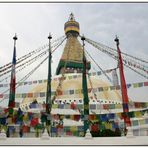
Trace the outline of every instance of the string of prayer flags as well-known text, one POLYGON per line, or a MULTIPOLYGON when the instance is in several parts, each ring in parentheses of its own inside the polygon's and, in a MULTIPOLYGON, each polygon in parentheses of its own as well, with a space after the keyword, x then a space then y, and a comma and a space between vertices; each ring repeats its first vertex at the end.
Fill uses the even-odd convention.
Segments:
MULTIPOLYGON (((36 93, 37 92, 33 93, 21 93, 23 94, 19 93, 15 95, 17 96, 14 97, 19 98, 29 98, 38 97, 42 97, 40 98, 46 97, 46 92, 42 92, 36 93)), ((107 87, 92 88, 94 89, 88 88, 88 92, 91 93, 92 90, 95 94, 97 92, 108 91, 119 90, 120 88, 120 86, 105 86, 107 87)), ((75 90, 64 90, 66 91, 59 90, 57 91, 57 95, 71 95, 80 94, 84 93, 82 91, 82 89, 77 89, 75 90)), ((148 86, 147 83, 148 82, 142 82, 140 83, 135 83, 133 84, 133 88, 137 88, 141 87, 148 86)), ((0 94, 0 98, 3 99, 1 98, 5 99, 9 98, 9 94, 0 94)), ((51 93, 52 97, 55 93, 55 91, 52 91, 51 93)), ((127 84, 127 85, 129 89, 129 84, 127 84)))
MULTIPOLYGON (((81 121, 88 120, 92 121, 94 123, 100 121, 101 121, 101 123, 110 121, 109 122, 110 124, 113 122, 111 121, 116 121, 117 118, 124 119, 126 115, 129 118, 135 118, 133 117, 139 118, 144 117, 142 116, 146 113, 148 113, 148 109, 144 109, 140 111, 133 111, 126 113, 117 113, 99 114, 81 115, 70 115, 52 114, 52 116, 51 120, 55 120, 54 121, 58 120, 62 120, 65 118, 73 120, 78 121, 81 119, 81 121)), ((7 117, 7 119, 6 121, 6 117, 0 117, 0 123, 3 124, 9 123, 10 124, 21 124, 23 123, 30 124, 30 126, 34 127, 38 125, 39 124, 39 120, 41 117, 41 121, 42 123, 46 121, 47 115, 44 114, 46 113, 41 113, 41 115, 38 113, 33 113, 29 112, 27 113, 23 113, 19 108, 18 112, 17 110, 14 110, 12 116, 7 117)), ((137 121, 131 120, 131 124, 129 121, 129 124, 135 125, 134 126, 138 124, 143 125, 144 124, 148 124, 148 118, 144 119, 137 119, 137 121), (138 123, 137 122, 138 120, 138 123)), ((110 128, 111 128, 111 125, 106 125, 107 126, 110 128)), ((9 110, 6 111, 9 112, 9 110)), ((50 116, 49 117, 50 119, 50 116)))
MULTIPOLYGON (((15 84, 18 84, 20 86, 27 85, 31 85, 38 84, 47 83, 47 79, 42 79, 44 80, 36 80, 24 82, 19 82, 15 84)), ((138 82, 140 83, 127 84, 127 88, 131 88, 132 85, 134 89, 135 88, 136 88, 148 86, 148 82, 138 82)), ((109 86, 107 87, 102 87, 98 88, 98 91, 102 91, 115 90, 119 90, 120 88, 120 86, 109 86)), ((75 74, 77 75, 73 75, 65 77, 64 79, 70 79, 68 80, 75 79, 83 76, 79 74, 75 74)), ((101 75, 102 73, 103 72, 100 71, 96 72, 88 73, 89 76, 101 75)), ((51 79, 55 81, 59 81, 64 77, 59 76, 61 77, 57 76, 59 77, 57 77, 51 79)), ((7 84, 0 84, 0 88, 3 87, 8 87, 11 85, 7 84)), ((110 72, 111 72, 112 69, 107 70, 103 71, 107 73, 110 72)), ((0 98, 2 98, 1 95, 0 98)))

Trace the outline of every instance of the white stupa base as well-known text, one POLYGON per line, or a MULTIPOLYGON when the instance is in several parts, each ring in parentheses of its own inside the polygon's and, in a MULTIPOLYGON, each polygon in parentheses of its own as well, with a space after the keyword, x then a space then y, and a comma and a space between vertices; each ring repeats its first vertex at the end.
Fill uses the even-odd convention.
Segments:
POLYGON ((92 139, 93 138, 91 134, 89 129, 87 129, 85 137, 85 139, 92 139))
POLYGON ((133 138, 134 137, 132 127, 127 127, 128 131, 126 137, 129 138, 133 138))
POLYGON ((0 134, 0 140, 6 140, 7 136, 6 138, 6 134, 4 130, 5 129, 3 129, 0 134))
POLYGON ((49 140, 50 138, 48 134, 47 129, 45 129, 43 135, 42 134, 41 139, 45 140, 49 140))

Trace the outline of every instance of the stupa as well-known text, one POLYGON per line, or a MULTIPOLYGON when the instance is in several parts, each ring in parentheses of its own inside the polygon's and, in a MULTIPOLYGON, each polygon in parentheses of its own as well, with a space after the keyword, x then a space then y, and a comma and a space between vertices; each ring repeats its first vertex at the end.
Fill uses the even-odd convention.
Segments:
MULTIPOLYGON (((56 76, 54 77, 60 77, 64 72, 64 74, 66 78, 62 83, 61 90, 63 92, 67 90, 82 90, 82 82, 83 56, 83 51, 82 46, 78 39, 79 34, 80 30, 79 23, 75 21, 74 15, 71 13, 67 22, 65 23, 64 28, 65 34, 67 38, 66 45, 65 45, 63 53, 58 65, 56 72, 56 76), (72 76, 78 77, 74 79, 69 79, 68 78, 72 76)), ((112 90, 114 91, 108 91, 96 92, 97 98, 97 100, 91 99, 90 99, 90 104, 93 103, 105 103, 107 104, 111 103, 118 104, 116 103, 121 103, 121 96, 117 90, 112 90)), ((57 96, 55 100, 55 103, 61 104, 66 103, 70 103, 74 102, 78 104, 83 104, 83 96, 82 92, 77 94, 66 94, 57 96)), ((110 83, 98 77, 93 76, 92 78, 91 76, 91 83, 93 84, 93 88, 104 87, 110 86, 110 83)), ((20 105, 22 110, 25 110, 26 106, 27 106, 35 100, 42 103, 45 101, 44 99, 40 100, 42 99, 35 97, 31 97, 33 98, 25 98, 20 105)), ((30 92, 31 93, 42 92, 46 92, 46 90, 47 84, 45 83, 43 84, 39 84, 34 87, 30 92)), ((59 83, 59 81, 57 81, 53 78, 51 83, 52 91, 56 90, 59 83)), ((91 67, 91 63, 87 60, 87 71, 89 71, 91 67)), ((92 88, 89 80, 87 79, 88 88, 92 88)), ((91 90, 88 95, 90 96, 88 97, 92 98, 93 94, 91 90)))

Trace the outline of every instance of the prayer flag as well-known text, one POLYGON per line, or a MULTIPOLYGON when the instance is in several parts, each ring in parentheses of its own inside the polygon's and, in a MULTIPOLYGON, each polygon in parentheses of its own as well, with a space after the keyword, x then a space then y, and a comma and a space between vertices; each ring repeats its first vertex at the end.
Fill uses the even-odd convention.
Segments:
POLYGON ((144 82, 144 86, 148 86, 148 82, 144 82))
POLYGON ((140 125, 141 125, 145 124, 145 120, 143 119, 141 120, 139 120, 140 125))
POLYGON ((103 91, 108 91, 109 87, 103 87, 103 91))
POLYGON ((22 98, 26 98, 27 96, 26 92, 25 94, 24 92, 22 95, 22 98))
POLYGON ((99 125, 98 124, 94 124, 92 125, 91 126, 91 131, 96 132, 99 130, 99 125))
POLYGON ((28 93, 27 96, 28 98, 32 98, 33 97, 33 93, 28 93))
POLYGON ((117 85, 116 88, 116 90, 120 90, 120 85, 117 85))
POLYGON ((109 109, 109 104, 103 104, 103 109, 109 109))
POLYGON ((31 121, 30 125, 34 127, 39 123, 38 118, 33 118, 31 121))
POLYGON ((115 114, 114 113, 110 113, 109 115, 108 113, 108 118, 110 119, 114 119, 115 118, 115 114))
POLYGON ((70 94, 74 94, 74 90, 69 90, 70 94))
POLYGON ((143 86, 143 82, 137 84, 139 85, 137 86, 142 87, 143 86))
POLYGON ((110 90, 115 90, 116 86, 110 86, 110 90))
POLYGON ((138 83, 134 83, 133 86, 135 88, 139 87, 138 86, 138 83))
POLYGON ((148 118, 146 119, 145 120, 145 124, 148 124, 148 118))
POLYGON ((101 114, 100 117, 101 121, 107 121, 108 119, 106 114, 101 114))
POLYGON ((97 75, 101 75, 101 71, 99 71, 98 70, 97 75))
POLYGON ((33 81, 33 84, 36 84, 37 82, 38 81, 33 81))
POLYGON ((95 110, 96 108, 96 104, 90 104, 90 109, 95 110))
POLYGON ((70 129, 71 132, 77 131, 78 130, 77 126, 71 126, 70 129))
POLYGON ((127 88, 130 88, 131 86, 131 84, 127 84, 127 88))
POLYGON ((78 88, 76 91, 75 89, 75 94, 80 94, 81 92, 80 88, 79 90, 78 88))
POLYGON ((138 120, 133 120, 132 123, 133 126, 138 126, 139 125, 138 120))
POLYGON ((3 94, 0 94, 0 98, 3 98, 3 94))
POLYGON ((109 109, 115 109, 115 104, 109 104, 109 109))
POLYGON ((43 81, 42 80, 38 80, 38 83, 42 83, 43 81))
POLYGON ((136 102, 134 103, 135 107, 136 108, 140 108, 141 107, 141 103, 140 102, 136 102))
POLYGON ((40 92, 40 97, 45 97, 45 92, 40 92))
POLYGON ((32 81, 30 81, 29 80, 28 85, 31 85, 32 83, 32 81))
POLYGON ((98 90, 99 91, 103 91, 103 87, 99 87, 98 90))

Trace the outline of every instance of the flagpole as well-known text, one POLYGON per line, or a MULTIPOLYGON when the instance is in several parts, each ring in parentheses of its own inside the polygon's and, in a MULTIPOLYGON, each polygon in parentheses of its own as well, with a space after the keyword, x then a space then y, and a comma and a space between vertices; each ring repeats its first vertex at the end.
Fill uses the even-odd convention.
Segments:
POLYGON ((16 33, 14 37, 13 36, 14 43, 14 47, 16 47, 16 40, 18 39, 16 33))
POLYGON ((48 64, 48 76, 47 81, 48 79, 47 83, 47 87, 46 98, 46 108, 47 118, 46 123, 47 129, 49 126, 49 133, 51 136, 50 132, 51 134, 51 116, 50 116, 52 104, 51 106, 51 61, 52 57, 51 52, 51 41, 52 37, 50 33, 48 37, 49 41, 49 48, 48 53, 49 51, 48 64))
MULTIPOLYGON (((9 98, 9 102, 8 106, 11 111, 15 106, 15 93, 16 89, 15 91, 16 79, 15 72, 16 58, 16 40, 18 39, 16 33, 14 37, 13 36, 14 44, 13 58, 12 61, 12 69, 11 73, 10 88, 9 98)), ((11 112, 12 114, 13 111, 8 112, 10 113, 11 112)))
POLYGON ((127 113, 129 112, 129 107, 128 105, 129 101, 127 91, 126 81, 125 79, 123 66, 123 62, 120 49, 119 46, 119 40, 117 36, 116 37, 114 41, 116 42, 116 43, 118 55, 118 63, 119 67, 120 79, 121 90, 122 98, 123 104, 122 102, 123 110, 123 111, 125 114, 123 118, 124 118, 125 127, 124 131, 126 136, 127 126, 131 126, 131 123, 130 118, 129 118, 127 113))
POLYGON ((84 137, 86 133, 86 132, 89 127, 88 114, 89 116, 89 100, 88 95, 87 80, 86 73, 87 63, 84 50, 86 49, 84 49, 85 43, 84 45, 85 37, 83 36, 82 35, 81 39, 83 43, 82 47, 83 45, 83 70, 82 85, 83 90, 84 104, 84 137))

